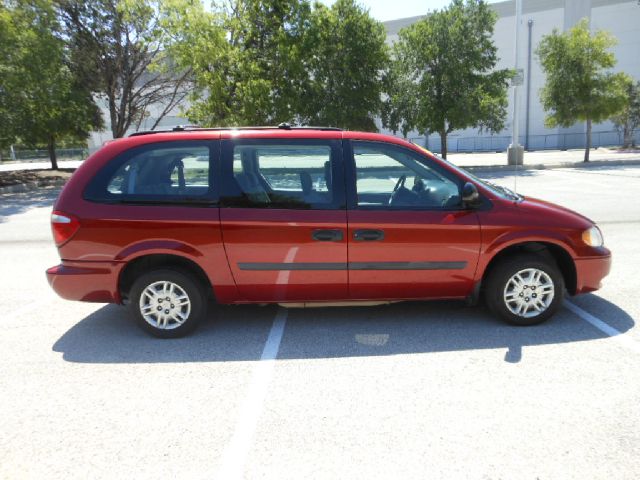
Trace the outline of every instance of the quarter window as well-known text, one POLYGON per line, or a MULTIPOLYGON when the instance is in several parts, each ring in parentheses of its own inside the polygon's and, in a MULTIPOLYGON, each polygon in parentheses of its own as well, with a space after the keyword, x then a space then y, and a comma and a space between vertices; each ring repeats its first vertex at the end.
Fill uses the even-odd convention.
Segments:
POLYGON ((85 195, 89 200, 102 201, 141 201, 176 202, 194 200, 203 200, 210 197, 211 189, 210 160, 210 147, 201 143, 196 145, 189 142, 174 142, 144 146, 127 152, 110 163, 93 181, 85 195))

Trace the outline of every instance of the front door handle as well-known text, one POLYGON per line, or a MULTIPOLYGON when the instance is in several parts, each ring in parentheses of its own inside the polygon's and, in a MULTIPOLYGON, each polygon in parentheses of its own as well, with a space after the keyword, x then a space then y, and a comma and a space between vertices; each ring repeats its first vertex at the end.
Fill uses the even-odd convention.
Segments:
POLYGON ((318 241, 343 241, 343 232, 340 230, 323 229, 319 229, 312 232, 312 239, 318 241))
POLYGON ((384 230, 361 229, 363 230, 356 230, 354 233, 354 239, 358 241, 378 241, 384 239, 384 230))

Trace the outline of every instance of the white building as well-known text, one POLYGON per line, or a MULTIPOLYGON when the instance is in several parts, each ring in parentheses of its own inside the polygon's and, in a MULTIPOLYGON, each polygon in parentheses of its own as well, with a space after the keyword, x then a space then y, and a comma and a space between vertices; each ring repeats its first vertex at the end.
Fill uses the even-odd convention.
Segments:
MULTIPOLYGON (((617 59, 615 70, 625 72, 635 79, 640 79, 640 0, 523 0, 519 44, 519 66, 524 69, 524 84, 518 89, 520 97, 519 128, 520 143, 532 149, 555 148, 575 148, 584 146, 585 125, 580 123, 566 129, 561 128, 549 129, 544 126, 544 111, 539 99, 539 92, 546 80, 534 52, 542 37, 551 33, 554 27, 561 31, 568 30, 584 17, 589 18, 592 31, 605 30, 616 36, 618 44, 612 49, 617 59)), ((505 130, 492 136, 473 129, 455 131, 448 137, 448 151, 505 150, 511 140, 511 132, 513 121, 513 93, 510 87, 508 114, 505 130)), ((496 68, 514 68, 515 0, 489 4, 498 15, 493 37, 498 50, 499 63, 496 68)), ((616 145, 622 142, 610 121, 593 125, 593 145, 616 145)), ((401 29, 423 18, 418 16, 385 22, 388 43, 396 41, 401 29)), ((440 137, 434 133, 427 140, 428 147, 436 151, 440 150, 440 137)), ((414 132, 408 136, 415 141, 425 142, 424 136, 414 132)))

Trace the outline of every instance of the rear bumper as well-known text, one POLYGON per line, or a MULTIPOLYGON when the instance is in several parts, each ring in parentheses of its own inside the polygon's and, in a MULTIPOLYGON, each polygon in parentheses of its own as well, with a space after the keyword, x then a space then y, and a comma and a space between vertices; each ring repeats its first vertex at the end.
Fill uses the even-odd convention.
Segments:
POLYGON ((576 294, 586 293, 594 291, 601 288, 601 280, 610 273, 611 263, 611 255, 607 250, 607 254, 602 256, 578 259, 575 259, 576 272, 577 276, 576 289, 576 294))
POLYGON ((64 260, 62 264, 49 268, 46 273, 49 284, 60 297, 70 300, 105 303, 120 303, 121 301, 117 286, 120 264, 111 262, 69 262, 64 260))

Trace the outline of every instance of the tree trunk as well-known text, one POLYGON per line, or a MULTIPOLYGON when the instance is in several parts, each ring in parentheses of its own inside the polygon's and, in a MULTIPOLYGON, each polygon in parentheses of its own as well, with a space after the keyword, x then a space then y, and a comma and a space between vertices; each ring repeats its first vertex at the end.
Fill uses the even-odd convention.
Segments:
POLYGON ((447 159, 447 131, 442 129, 439 133, 441 138, 441 155, 443 159, 447 159))
POLYGON ((51 136, 48 143, 48 151, 51 164, 53 170, 59 170, 58 166, 55 148, 55 137, 51 136))
POLYGON ((624 126, 623 135, 623 148, 628 148, 632 147, 633 137, 633 131, 629 124, 629 122, 625 122, 624 126))
POLYGON ((587 119, 586 141, 586 144, 584 158, 584 162, 589 162, 589 157, 591 145, 591 139, 592 123, 591 119, 587 119))

